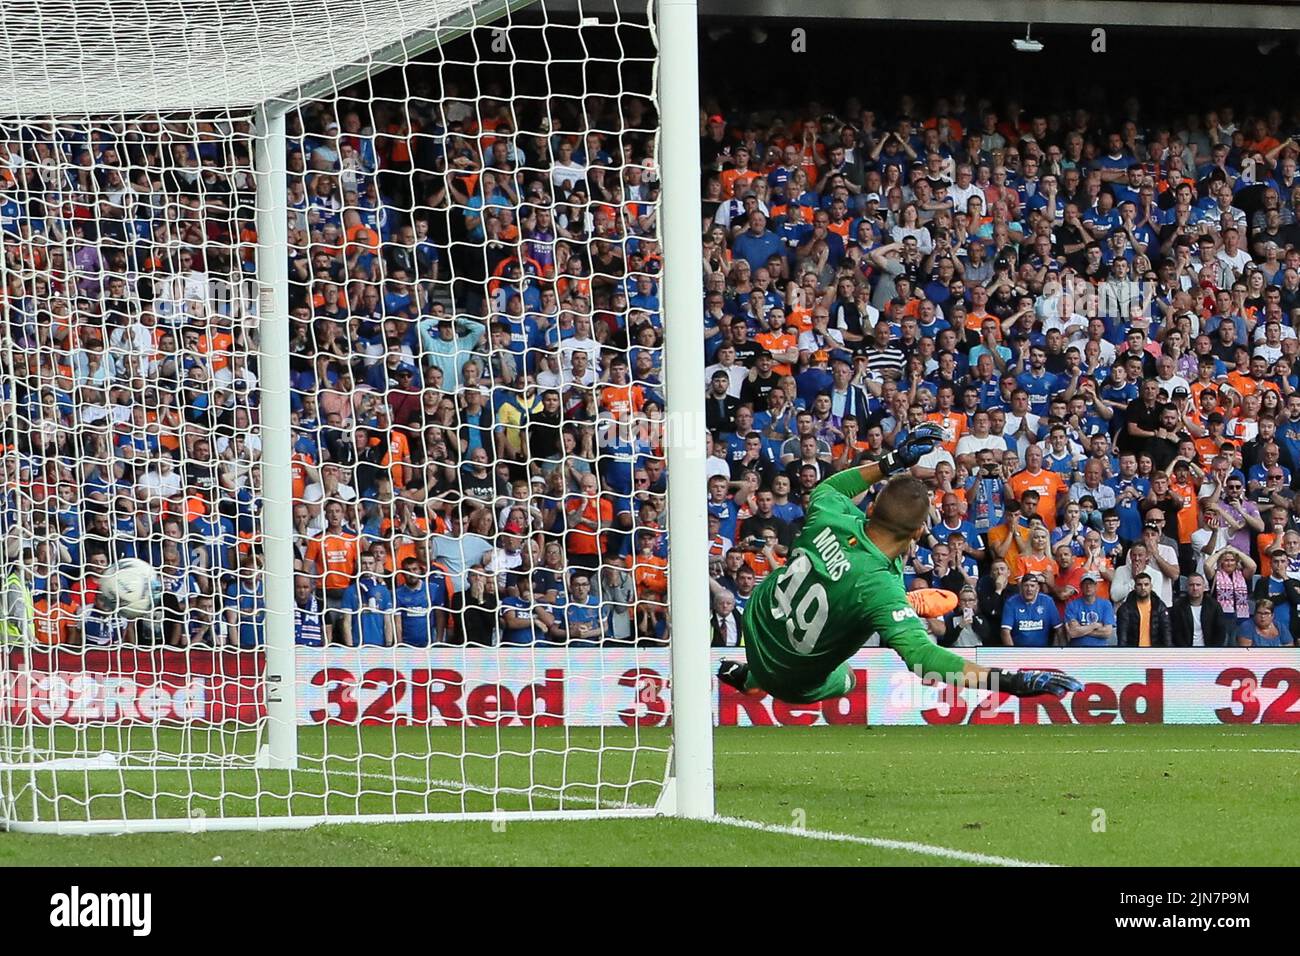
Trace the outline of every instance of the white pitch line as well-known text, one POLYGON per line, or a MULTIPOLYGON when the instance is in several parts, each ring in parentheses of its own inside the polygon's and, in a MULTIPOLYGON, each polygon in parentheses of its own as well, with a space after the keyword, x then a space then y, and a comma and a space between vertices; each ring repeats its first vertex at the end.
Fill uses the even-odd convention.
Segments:
POLYGON ((1088 749, 1045 750, 968 750, 946 751, 904 751, 888 749, 868 750, 855 749, 811 751, 718 751, 718 756, 778 756, 785 757, 808 756, 902 756, 1039 755, 1130 754, 1150 755, 1163 754, 1222 754, 1227 755, 1251 753, 1262 754, 1300 754, 1300 748, 1162 748, 1150 749, 1094 748, 1088 749))
MULTIPOLYGON (((821 830, 812 830, 728 816, 715 816, 701 821, 718 825, 826 842, 840 842, 984 865, 1011 867, 1053 867, 1057 864, 1023 860, 954 849, 936 845, 871 837, 821 830)), ((492 792, 485 789, 475 790, 458 781, 421 778, 403 775, 385 775, 359 771, 356 776, 388 781, 393 780, 449 788, 458 788, 465 792, 492 792)), ((598 801, 594 798, 581 796, 565 796, 563 800, 575 803, 595 805, 600 804, 610 808, 651 809, 650 805, 613 801, 598 801)), ((299 772, 326 773, 318 768, 299 768, 299 772)), ((547 794, 543 799, 559 801, 560 797, 547 794)))
POLYGON ((708 821, 716 824, 819 841, 848 843, 986 865, 1014 867, 1053 867, 1057 864, 1023 860, 954 849, 937 845, 862 836, 823 830, 809 830, 786 825, 771 824, 740 818, 717 816, 708 821))

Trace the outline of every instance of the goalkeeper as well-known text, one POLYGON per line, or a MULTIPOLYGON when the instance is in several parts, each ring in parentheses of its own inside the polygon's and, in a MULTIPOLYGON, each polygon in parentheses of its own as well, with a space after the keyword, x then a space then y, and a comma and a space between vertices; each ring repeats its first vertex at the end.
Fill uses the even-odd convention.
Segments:
POLYGON ((901 558, 923 532, 931 501, 926 485, 908 474, 891 478, 875 500, 868 520, 853 500, 882 478, 911 467, 944 438, 939 426, 926 423, 913 430, 907 439, 884 459, 840 472, 818 485, 811 494, 803 530, 794 543, 788 563, 768 575, 750 596, 741 620, 747 662, 723 660, 718 673, 719 680, 743 692, 765 691, 790 703, 806 703, 841 696, 854 689, 855 677, 846 662, 876 632, 916 673, 951 683, 1027 696, 1050 693, 1060 697, 1083 688, 1077 680, 1053 671, 999 671, 972 663, 934 643, 917 614, 935 618, 953 609, 957 600, 950 592, 928 589, 906 593, 903 584, 901 558))

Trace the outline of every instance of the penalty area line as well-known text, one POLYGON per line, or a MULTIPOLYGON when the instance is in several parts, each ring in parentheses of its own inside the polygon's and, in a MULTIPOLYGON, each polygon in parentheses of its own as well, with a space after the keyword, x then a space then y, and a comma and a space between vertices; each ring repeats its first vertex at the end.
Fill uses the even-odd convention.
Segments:
POLYGON ((776 756, 786 757, 809 756, 1015 756, 1104 755, 1217 754, 1230 755, 1253 754, 1300 754, 1300 748, 1123 748, 1055 749, 994 749, 938 751, 876 749, 862 750, 855 749, 807 751, 738 751, 718 750, 717 755, 727 757, 776 756))
POLYGON ((961 850, 930 844, 871 837, 821 830, 805 829, 787 825, 772 824, 736 817, 716 816, 705 820, 719 825, 796 837, 824 842, 836 842, 854 844, 983 865, 1011 867, 1055 867, 1056 864, 1025 860, 961 850))

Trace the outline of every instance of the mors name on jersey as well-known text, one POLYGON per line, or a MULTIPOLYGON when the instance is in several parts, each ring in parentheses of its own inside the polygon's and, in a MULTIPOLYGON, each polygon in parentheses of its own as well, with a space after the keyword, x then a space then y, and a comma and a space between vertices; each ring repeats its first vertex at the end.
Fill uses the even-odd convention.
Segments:
POLYGON ((827 567, 827 572, 832 580, 838 582, 849 567, 849 563, 832 529, 824 528, 814 539, 814 543, 820 556, 827 567))

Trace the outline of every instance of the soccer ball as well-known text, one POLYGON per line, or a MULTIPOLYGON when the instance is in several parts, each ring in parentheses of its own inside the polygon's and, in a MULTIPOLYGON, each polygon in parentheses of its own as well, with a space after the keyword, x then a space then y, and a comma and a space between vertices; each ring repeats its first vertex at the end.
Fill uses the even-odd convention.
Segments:
POLYGON ((138 559, 126 558, 118 561, 105 570, 100 578, 99 593, 106 601, 108 610, 128 620, 133 620, 147 616, 160 601, 162 587, 160 578, 150 565, 138 559))

